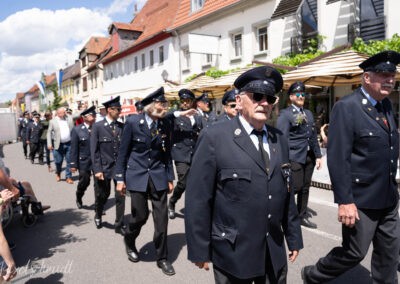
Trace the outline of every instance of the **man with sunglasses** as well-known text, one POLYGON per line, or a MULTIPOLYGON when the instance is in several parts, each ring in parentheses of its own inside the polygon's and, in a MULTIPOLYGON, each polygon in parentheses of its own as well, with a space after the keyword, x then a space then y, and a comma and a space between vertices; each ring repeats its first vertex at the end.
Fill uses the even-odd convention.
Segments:
POLYGON ((199 133, 202 128, 202 117, 193 109, 195 97, 194 93, 187 89, 181 89, 178 93, 180 100, 180 110, 171 114, 166 115, 171 121, 173 125, 171 154, 174 161, 176 170, 178 177, 177 183, 168 204, 168 212, 170 220, 175 218, 175 206, 177 202, 181 197, 185 190, 186 186, 186 181, 192 158, 199 133), (191 110, 195 114, 188 116, 184 114, 191 110))
POLYGON ((233 119, 218 123, 203 130, 200 134, 188 179, 185 201, 185 225, 189 260, 200 268, 209 269, 209 262, 213 263, 215 283, 286 283, 287 267, 287 258, 284 241, 285 237, 289 250, 289 260, 293 263, 303 245, 300 225, 293 192, 289 186, 288 180, 290 173, 287 139, 282 132, 266 124, 277 98, 276 94, 281 90, 283 83, 280 73, 272 67, 262 66, 250 70, 239 76, 234 83, 239 92, 236 96, 236 102, 239 115, 233 119))
POLYGON ((196 97, 196 102, 197 110, 198 114, 202 116, 203 120, 203 125, 204 127, 208 126, 212 124, 216 121, 217 118, 214 112, 212 112, 212 107, 211 102, 206 92, 203 92, 200 96, 196 97))
MULTIPOLYGON (((93 124, 91 133, 90 144, 91 157, 94 176, 95 202, 95 216, 94 221, 97 229, 102 228, 102 216, 105 205, 110 195, 111 187, 111 183, 114 183, 114 189, 116 185, 114 178, 114 172, 122 135, 123 124, 117 120, 121 112, 120 96, 108 101, 103 103, 107 114, 103 120, 93 124)), ((125 207, 125 196, 115 190, 116 216, 114 228, 116 233, 124 234, 125 230, 124 221, 123 222, 125 207)))
POLYGON ((238 90, 237 89, 233 89, 226 92, 225 93, 222 99, 222 103, 224 107, 224 113, 217 118, 218 123, 219 122, 232 119, 237 115, 236 102, 236 95, 238 94, 238 90))
POLYGON ((131 198, 131 220, 129 224, 127 233, 124 237, 126 252, 129 260, 133 262, 139 262, 139 255, 136 245, 136 240, 148 218, 149 214, 148 201, 152 203, 154 226, 154 231, 153 241, 156 249, 157 265, 163 273, 170 276, 176 274, 172 265, 168 260, 167 237, 168 221, 167 194, 172 192, 174 176, 171 155, 171 143, 170 138, 171 128, 170 121, 166 118, 168 103, 164 95, 164 88, 161 87, 143 99, 142 104, 144 108, 143 113, 129 117, 126 123, 122 136, 122 140, 115 172, 115 177, 117 181, 117 190, 124 195, 128 190, 131 198))
POLYGON ((311 184, 311 180, 315 165, 319 169, 322 167, 321 152, 318 142, 316 129, 312 112, 304 108, 305 98, 305 85, 301 82, 295 82, 289 88, 288 93, 291 105, 285 109, 281 110, 280 114, 277 121, 277 128, 281 130, 289 140, 289 158, 291 163, 292 175, 292 179, 294 190, 297 195, 297 207, 301 221, 301 225, 310 228, 317 228, 317 225, 309 220, 309 216, 307 212, 307 208, 309 196, 309 189, 311 184))

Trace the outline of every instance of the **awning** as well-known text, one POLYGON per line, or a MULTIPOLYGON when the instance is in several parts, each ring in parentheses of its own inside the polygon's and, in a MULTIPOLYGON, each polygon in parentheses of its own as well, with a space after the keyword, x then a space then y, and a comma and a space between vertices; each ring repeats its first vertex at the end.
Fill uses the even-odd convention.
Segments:
MULTIPOLYGON (((369 57, 368 55, 362 54, 352 50, 347 50, 345 51, 337 52, 302 66, 295 70, 287 72, 283 77, 286 88, 296 81, 301 81, 308 85, 325 86, 337 86, 361 84, 361 75, 364 71, 357 66, 369 57)), ((397 79, 400 79, 400 75, 397 73, 397 79)))

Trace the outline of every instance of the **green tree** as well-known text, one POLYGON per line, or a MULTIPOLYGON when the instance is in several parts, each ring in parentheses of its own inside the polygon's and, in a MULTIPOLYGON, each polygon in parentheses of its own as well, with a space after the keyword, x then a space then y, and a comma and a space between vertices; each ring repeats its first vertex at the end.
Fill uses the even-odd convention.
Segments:
POLYGON ((53 102, 51 106, 51 110, 55 110, 61 106, 61 103, 62 99, 60 95, 59 97, 57 84, 54 84, 46 86, 46 90, 47 89, 53 92, 54 96, 54 98, 53 102))

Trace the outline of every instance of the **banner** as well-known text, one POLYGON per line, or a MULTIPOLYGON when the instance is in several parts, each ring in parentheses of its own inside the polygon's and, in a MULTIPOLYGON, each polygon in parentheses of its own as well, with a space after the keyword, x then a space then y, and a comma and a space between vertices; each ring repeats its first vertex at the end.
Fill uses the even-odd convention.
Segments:
POLYGON ((38 87, 40 91, 43 95, 45 95, 45 91, 44 89, 45 87, 43 82, 42 81, 38 81, 37 83, 36 81, 36 84, 38 87))
POLYGON ((62 69, 58 69, 60 70, 56 72, 57 85, 59 90, 61 89, 63 75, 63 71, 62 69))

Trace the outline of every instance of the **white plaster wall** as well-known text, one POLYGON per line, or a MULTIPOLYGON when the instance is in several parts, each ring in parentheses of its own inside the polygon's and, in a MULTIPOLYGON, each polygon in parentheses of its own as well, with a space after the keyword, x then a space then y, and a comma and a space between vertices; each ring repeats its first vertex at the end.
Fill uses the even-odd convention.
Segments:
MULTIPOLYGON (((121 99, 128 98, 140 98, 145 96, 150 93, 153 88, 155 89, 164 83, 161 73, 165 70, 168 72, 168 80, 175 81, 177 77, 178 63, 177 57, 172 47, 172 38, 167 39, 146 48, 104 66, 104 70, 107 74, 107 80, 103 81, 103 97, 102 101, 104 101, 108 98, 120 95, 121 99), (160 64, 159 61, 159 47, 164 45, 164 62, 160 64), (150 68, 150 55, 149 57, 150 50, 154 50, 154 65, 150 68), (141 60, 143 52, 145 55, 146 66, 144 70, 141 69, 141 60), (138 71, 134 72, 134 57, 138 57, 138 71), (110 79, 110 69, 113 73, 113 79, 110 79)), ((104 75, 102 78, 105 79, 104 75)))
MULTIPOLYGON (((217 20, 204 23, 200 23, 189 31, 186 31, 180 34, 180 47, 188 47, 188 34, 193 33, 220 36, 219 52, 220 56, 213 56, 214 61, 213 64, 217 69, 224 70, 233 69, 239 67, 243 67, 249 64, 254 60, 271 61, 271 57, 268 52, 259 54, 256 38, 256 31, 257 27, 268 25, 268 21, 273 13, 276 1, 262 1, 252 7, 240 10, 229 15, 219 17, 217 20), (237 33, 242 33, 242 56, 234 59, 233 52, 232 34, 237 33)), ((183 73, 183 80, 191 74, 198 74, 208 69, 202 67, 204 55, 191 53, 191 66, 189 72, 183 73)), ((175 50, 179 50, 179 46, 175 45, 175 50)), ((274 43, 269 42, 269 48, 274 43)))
POLYGON ((396 32, 399 36, 400 34, 400 18, 399 14, 400 8, 400 1, 398 0, 386 0, 385 3, 384 9, 384 13, 386 16, 386 29, 387 27, 386 34, 386 38, 391 38, 396 32))

